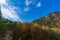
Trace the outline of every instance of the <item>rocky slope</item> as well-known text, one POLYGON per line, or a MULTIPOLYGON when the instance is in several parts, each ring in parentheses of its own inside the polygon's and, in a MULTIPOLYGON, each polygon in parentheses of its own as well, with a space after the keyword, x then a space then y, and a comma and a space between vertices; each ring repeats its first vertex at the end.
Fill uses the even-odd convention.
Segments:
POLYGON ((59 27, 60 29, 60 12, 59 11, 53 12, 46 16, 35 20, 31 23, 37 23, 41 25, 44 25, 50 27, 59 27))

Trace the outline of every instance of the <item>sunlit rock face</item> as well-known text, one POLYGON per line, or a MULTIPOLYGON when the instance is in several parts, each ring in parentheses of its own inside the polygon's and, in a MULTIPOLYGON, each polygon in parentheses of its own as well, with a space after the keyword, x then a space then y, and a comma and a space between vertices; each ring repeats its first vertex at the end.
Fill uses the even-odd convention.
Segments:
POLYGON ((57 22, 59 25, 60 21, 60 17, 59 14, 60 16, 60 11, 55 11, 57 12, 53 12, 49 14, 44 17, 37 19, 32 22, 33 23, 37 22, 39 24, 44 25, 51 27, 53 27, 51 25, 58 27, 57 26, 57 22), (49 25, 47 25, 47 24, 48 24, 49 25))

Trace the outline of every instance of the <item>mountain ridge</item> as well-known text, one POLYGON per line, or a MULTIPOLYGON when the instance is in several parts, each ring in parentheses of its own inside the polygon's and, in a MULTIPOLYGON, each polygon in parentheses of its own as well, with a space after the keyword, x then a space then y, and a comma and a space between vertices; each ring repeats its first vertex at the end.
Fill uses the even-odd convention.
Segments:
MULTIPOLYGON (((41 18, 39 18, 33 21, 32 23, 38 23, 38 24, 45 25, 45 24, 48 24, 50 26, 50 24, 52 24, 52 22, 54 23, 55 22, 60 24, 60 11, 57 12, 58 11, 49 14, 47 16, 41 18), (57 21, 59 21, 57 22, 57 21), (50 22, 48 23, 48 22, 50 22), (51 23, 49 24, 49 23, 51 23)), ((47 26, 47 25, 46 26, 47 26)))

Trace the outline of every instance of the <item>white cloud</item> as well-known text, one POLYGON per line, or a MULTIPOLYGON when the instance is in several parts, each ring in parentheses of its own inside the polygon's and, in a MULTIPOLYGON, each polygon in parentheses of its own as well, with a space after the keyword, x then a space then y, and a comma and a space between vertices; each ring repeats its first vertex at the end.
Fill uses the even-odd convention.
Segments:
POLYGON ((9 4, 9 0, 0 0, 0 2, 2 14, 3 17, 8 19, 12 19, 14 21, 18 21, 22 22, 22 21, 16 13, 18 13, 14 10, 18 8, 17 7, 10 5, 9 4))
POLYGON ((0 4, 6 4, 7 1, 5 0, 0 0, 0 4))
POLYGON ((30 10, 30 8, 26 7, 25 9, 24 7, 24 12, 26 12, 30 10))
POLYGON ((24 12, 28 12, 30 10, 29 6, 31 5, 29 4, 33 4, 33 0, 25 0, 25 3, 26 7, 24 8, 24 12))
POLYGON ((30 6, 31 4, 33 8, 34 6, 33 6, 34 4, 36 8, 37 6, 37 8, 41 7, 41 2, 37 2, 34 0, 25 0, 25 3, 26 7, 24 8, 24 12, 28 12, 31 8, 30 6), (36 3, 37 3, 38 4, 36 4, 36 3))
POLYGON ((26 0, 25 5, 28 6, 32 3, 32 1, 26 0))
POLYGON ((41 2, 38 2, 36 5, 36 7, 41 7, 41 2))

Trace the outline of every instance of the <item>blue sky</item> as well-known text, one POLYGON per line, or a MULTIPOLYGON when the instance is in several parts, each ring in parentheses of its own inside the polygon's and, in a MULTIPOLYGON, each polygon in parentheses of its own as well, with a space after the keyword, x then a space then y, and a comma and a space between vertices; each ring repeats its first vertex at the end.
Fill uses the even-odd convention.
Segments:
POLYGON ((52 12, 56 11, 60 11, 60 0, 2 0, 4 1, 1 0, 0 3, 1 7, 2 5, 1 11, 2 9, 2 13, 3 15, 2 16, 7 19, 14 21, 21 22, 30 22, 36 19, 43 17, 52 12))

